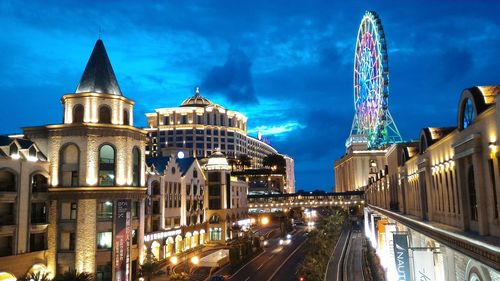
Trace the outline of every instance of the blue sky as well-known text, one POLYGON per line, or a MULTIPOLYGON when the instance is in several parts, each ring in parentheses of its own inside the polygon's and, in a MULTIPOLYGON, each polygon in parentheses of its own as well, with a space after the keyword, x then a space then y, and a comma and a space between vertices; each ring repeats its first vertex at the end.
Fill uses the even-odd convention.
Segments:
POLYGON ((499 84, 500 30, 500 1, 336 1, 198 1, 192 4, 185 1, 140 2, 124 1, 0 1, 0 93, 2 104, 0 115, 0 133, 18 133, 21 127, 62 122, 61 96, 75 90, 101 27, 103 39, 124 95, 136 101, 135 120, 140 127, 145 124, 144 114, 160 107, 176 106, 193 93, 196 86, 200 86, 202 95, 228 108, 244 112, 249 118, 250 133, 262 131, 279 151, 295 158, 297 187, 309 190, 318 188, 330 191, 333 184, 333 162, 345 152, 344 142, 348 136, 354 114, 352 82, 354 48, 358 26, 366 9, 377 11, 384 27, 389 51, 390 87, 389 107, 404 139, 417 138, 421 127, 455 125, 458 98, 462 89, 476 85, 499 84))

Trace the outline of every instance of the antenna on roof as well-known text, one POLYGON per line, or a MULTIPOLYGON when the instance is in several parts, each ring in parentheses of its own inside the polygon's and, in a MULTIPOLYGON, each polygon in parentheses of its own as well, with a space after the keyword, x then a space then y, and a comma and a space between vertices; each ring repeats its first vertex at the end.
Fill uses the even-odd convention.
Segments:
POLYGON ((100 24, 99 26, 98 33, 98 38, 100 41, 102 33, 100 24))
POLYGON ((195 96, 199 96, 200 95, 199 86, 197 86, 195 92, 195 96))

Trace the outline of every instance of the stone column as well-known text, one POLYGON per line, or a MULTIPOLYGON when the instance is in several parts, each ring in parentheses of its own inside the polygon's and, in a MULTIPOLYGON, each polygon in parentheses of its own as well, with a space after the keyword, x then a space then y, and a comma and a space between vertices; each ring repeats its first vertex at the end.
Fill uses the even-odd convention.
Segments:
POLYGON ((75 259, 75 267, 78 272, 84 272, 95 273, 96 237, 96 199, 83 199, 78 201, 77 224, 76 236, 75 259))

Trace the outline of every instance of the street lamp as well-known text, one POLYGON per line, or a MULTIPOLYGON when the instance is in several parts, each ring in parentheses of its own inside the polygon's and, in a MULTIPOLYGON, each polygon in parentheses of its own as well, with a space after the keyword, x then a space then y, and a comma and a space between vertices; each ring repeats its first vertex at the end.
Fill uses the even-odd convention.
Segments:
POLYGON ((198 256, 195 256, 191 257, 190 261, 193 265, 189 270, 189 274, 191 274, 194 268, 194 267, 198 265, 200 260, 198 256))
POLYGON ((263 217, 261 220, 262 225, 266 225, 269 224, 269 218, 267 217, 263 217))

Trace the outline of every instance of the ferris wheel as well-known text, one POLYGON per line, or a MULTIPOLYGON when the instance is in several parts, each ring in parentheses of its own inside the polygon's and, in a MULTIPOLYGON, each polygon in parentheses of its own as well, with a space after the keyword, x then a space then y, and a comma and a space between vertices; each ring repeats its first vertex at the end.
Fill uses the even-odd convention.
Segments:
POLYGON ((388 109, 389 83, 388 58, 385 37, 380 18, 375 12, 367 11, 362 20, 359 29, 357 37, 354 60, 354 98, 355 116, 351 131, 351 135, 346 146, 353 142, 367 142, 370 149, 377 148, 385 144, 393 143, 403 141, 388 109))

